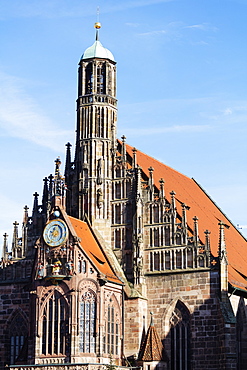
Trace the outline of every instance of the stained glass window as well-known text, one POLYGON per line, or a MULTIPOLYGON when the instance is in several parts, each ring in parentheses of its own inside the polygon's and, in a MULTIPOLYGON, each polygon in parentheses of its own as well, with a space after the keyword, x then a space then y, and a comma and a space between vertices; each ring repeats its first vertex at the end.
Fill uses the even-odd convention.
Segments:
POLYGON ((89 353, 95 353, 96 351, 95 331, 96 317, 96 297, 92 292, 88 291, 83 294, 82 299, 80 303, 80 341, 79 346, 80 352, 89 353))

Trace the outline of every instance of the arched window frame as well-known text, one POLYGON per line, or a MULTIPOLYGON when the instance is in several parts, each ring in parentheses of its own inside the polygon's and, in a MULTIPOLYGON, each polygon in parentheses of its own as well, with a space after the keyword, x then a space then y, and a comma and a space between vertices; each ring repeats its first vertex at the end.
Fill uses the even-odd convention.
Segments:
POLYGON ((90 63, 86 66, 85 73, 85 95, 90 94, 92 94, 93 86, 93 68, 92 63, 90 63))
POLYGON ((97 302, 97 298, 95 293, 91 290, 88 290, 82 294, 80 302, 79 333, 79 351, 83 353, 96 353, 96 322, 97 302))
POLYGON ((116 299, 114 295, 110 300, 106 308, 106 317, 105 334, 103 338, 103 352, 109 354, 109 355, 118 356, 120 353, 120 329, 121 331, 120 324, 120 309, 116 299))
POLYGON ((28 334, 28 328, 27 321, 24 316, 20 311, 16 311, 18 312, 15 312, 9 324, 9 362, 11 365, 15 364, 21 354, 24 358, 25 356, 24 352, 23 354, 24 347, 26 343, 28 334))
POLYGON ((45 302, 43 309, 42 318, 42 342, 41 353, 44 355, 66 355, 69 350, 69 309, 67 301, 63 296, 58 290, 54 290, 54 291, 45 302))
POLYGON ((180 301, 178 301, 172 313, 170 318, 171 346, 171 368, 174 370, 191 370, 190 363, 190 314, 186 306, 180 301))
POLYGON ((105 63, 101 63, 97 65, 97 94, 106 94, 106 65, 105 63))

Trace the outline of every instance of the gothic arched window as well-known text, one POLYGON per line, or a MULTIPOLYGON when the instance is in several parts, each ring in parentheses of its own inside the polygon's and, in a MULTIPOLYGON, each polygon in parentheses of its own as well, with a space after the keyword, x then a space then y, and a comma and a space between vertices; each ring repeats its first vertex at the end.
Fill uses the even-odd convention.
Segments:
POLYGON ((107 315, 106 330, 105 329, 106 334, 104 339, 104 343, 103 348, 104 352, 109 354, 112 355, 118 355, 119 353, 119 346, 120 328, 118 310, 114 307, 113 303, 112 303, 108 305, 107 311, 107 315))
POLYGON ((121 224, 121 206, 122 205, 119 204, 115 205, 115 224, 121 224))
POLYGON ((119 182, 118 181, 115 185, 115 199, 121 199, 121 183, 119 182))
POLYGON ((95 338, 96 326, 96 297, 94 293, 90 291, 86 291, 82 296, 80 304, 80 323, 79 328, 80 332, 79 337, 80 337, 79 348, 80 352, 89 353, 96 353, 96 342, 95 338))
POLYGON ((193 254, 192 249, 188 249, 187 252, 187 267, 189 268, 193 268, 193 254))
POLYGON ((171 368, 174 370, 190 370, 190 314, 188 310, 182 302, 178 301, 178 302, 172 314, 170 319, 171 333, 171 368))
POLYGON ((27 328, 27 324, 23 316, 19 313, 13 318, 13 319, 10 325, 9 332, 9 340, 10 344, 9 349, 9 358, 10 364, 15 364, 17 360, 21 360, 23 361, 27 360, 27 335, 28 331, 27 328))
POLYGON ((116 229, 115 232, 115 248, 121 248, 121 231, 120 229, 116 229))
POLYGON ((92 63, 89 63, 86 68, 85 85, 85 92, 86 96, 87 94, 91 94, 92 93, 93 85, 93 78, 92 63))
POLYGON ((109 68, 108 73, 108 95, 111 95, 112 93, 112 72, 111 68, 109 68))
POLYGON ((97 94, 105 94, 106 92, 106 86, 105 79, 106 71, 106 67, 105 63, 103 64, 99 64, 97 67, 97 94))
POLYGON ((51 297, 46 303, 43 312, 42 339, 42 354, 47 355, 56 355, 61 354, 65 355, 68 351, 69 339, 69 327, 68 307, 67 303, 62 295, 56 290, 55 293, 51 297))
POLYGON ((170 226, 166 226, 164 232, 165 230, 165 244, 166 246, 170 246, 170 240, 171 242, 170 233, 170 226))
POLYGON ((153 208, 153 215, 154 223, 159 223, 159 208, 156 204, 153 208))
POLYGON ((182 263, 182 254, 181 250, 178 250, 176 253, 176 267, 177 269, 181 269, 183 268, 182 263))
POLYGON ((198 261, 199 268, 200 267, 204 267, 205 263, 204 262, 204 257, 203 256, 199 256, 198 261))
POLYGON ((155 247, 159 247, 160 243, 158 242, 160 242, 159 235, 159 230, 158 228, 154 228, 153 231, 153 246, 155 247))

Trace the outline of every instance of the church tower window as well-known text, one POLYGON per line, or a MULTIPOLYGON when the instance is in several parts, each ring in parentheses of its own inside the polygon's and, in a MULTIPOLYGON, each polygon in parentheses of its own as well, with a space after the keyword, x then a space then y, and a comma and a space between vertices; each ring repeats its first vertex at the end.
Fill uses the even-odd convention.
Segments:
POLYGON ((93 86, 93 76, 92 63, 89 63, 86 68, 86 74, 85 79, 86 79, 85 83, 86 89, 85 93, 86 95, 88 94, 92 94, 93 86))
POLYGON ((106 94, 106 86, 105 79, 106 71, 106 67, 105 63, 103 64, 99 64, 97 67, 97 94, 106 94))
POLYGON ((95 328, 96 330, 96 298, 93 292, 88 291, 83 294, 81 303, 80 304, 80 341, 79 346, 80 352, 89 353, 95 353, 96 351, 95 328))

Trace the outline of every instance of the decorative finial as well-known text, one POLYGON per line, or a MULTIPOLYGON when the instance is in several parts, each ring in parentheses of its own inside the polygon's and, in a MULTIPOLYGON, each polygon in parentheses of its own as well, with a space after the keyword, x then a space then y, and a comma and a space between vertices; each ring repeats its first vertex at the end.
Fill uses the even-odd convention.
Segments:
POLYGON ((99 14, 100 10, 99 12, 99 7, 97 7, 97 22, 95 22, 94 27, 96 30, 96 40, 97 42, 99 37, 98 32, 98 31, 101 27, 101 23, 99 21, 99 14))
POLYGON ((94 27, 94 28, 98 29, 97 30, 101 28, 101 23, 99 22, 95 22, 94 27))

